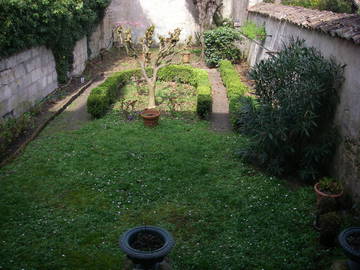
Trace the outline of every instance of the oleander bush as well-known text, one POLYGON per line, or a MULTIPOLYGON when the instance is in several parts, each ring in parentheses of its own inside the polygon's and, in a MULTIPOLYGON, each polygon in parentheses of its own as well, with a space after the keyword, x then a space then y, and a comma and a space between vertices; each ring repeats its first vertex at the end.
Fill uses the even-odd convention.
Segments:
POLYGON ((53 50, 55 58, 59 81, 64 82, 67 78, 66 74, 72 64, 72 50, 77 40, 90 33, 95 25, 100 21, 104 14, 105 9, 111 0, 64 0, 60 1, 46 0, 6 0, 0 2, 0 57, 6 57, 25 49, 40 45, 45 45, 53 50))
MULTIPOLYGON (((189 66, 175 65, 170 65, 170 66, 163 68, 159 71, 158 78, 161 81, 172 81, 182 83, 187 83, 197 88, 197 113, 201 118, 205 118, 210 113, 212 100, 211 95, 211 85, 209 81, 207 72, 203 70, 193 68, 189 66)), ((109 108, 119 96, 122 88, 132 77, 141 78, 141 73, 140 69, 123 71, 116 73, 110 77, 102 84, 92 90, 87 101, 88 112, 95 118, 99 118, 105 115, 109 108)))
POLYGON ((236 40, 240 40, 239 32, 235 29, 230 27, 218 27, 218 28, 204 32, 205 50, 205 58, 206 64, 210 67, 214 67, 218 66, 220 61, 225 59, 229 60, 234 63, 239 61, 241 54, 240 50, 236 47, 234 43, 236 40))
POLYGON ((250 71, 250 75, 255 82, 256 102, 246 99, 242 108, 248 110, 240 116, 240 131, 249 134, 252 142, 248 149, 243 150, 242 154, 247 160, 255 162, 272 173, 279 175, 296 174, 305 180, 312 180, 325 173, 326 169, 332 158, 336 144, 336 129, 333 125, 333 119, 338 99, 338 91, 343 80, 343 69, 332 60, 325 59, 316 49, 303 46, 305 41, 293 40, 283 47, 282 51, 259 63, 250 71))

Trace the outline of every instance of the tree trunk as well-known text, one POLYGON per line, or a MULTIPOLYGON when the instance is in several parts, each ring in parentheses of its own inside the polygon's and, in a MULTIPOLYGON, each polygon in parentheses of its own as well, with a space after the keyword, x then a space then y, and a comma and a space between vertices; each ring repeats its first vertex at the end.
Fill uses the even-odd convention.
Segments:
POLYGON ((156 107, 155 100, 156 81, 152 80, 153 81, 148 84, 149 90, 149 94, 148 99, 149 97, 148 104, 148 108, 151 109, 156 107))
POLYGON ((201 53, 201 60, 204 60, 205 58, 205 45, 204 30, 204 26, 202 25, 200 25, 200 35, 201 33, 200 37, 201 53))

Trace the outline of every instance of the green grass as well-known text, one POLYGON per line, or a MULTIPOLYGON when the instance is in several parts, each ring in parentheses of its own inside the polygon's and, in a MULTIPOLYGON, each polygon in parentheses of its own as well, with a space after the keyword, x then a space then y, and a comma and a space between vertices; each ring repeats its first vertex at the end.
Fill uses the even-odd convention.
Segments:
POLYGON ((262 174, 240 162, 233 156, 233 149, 246 143, 245 139, 236 135, 216 134, 209 130, 208 123, 201 121, 192 123, 166 118, 154 129, 145 128, 140 121, 124 123, 118 113, 113 113, 90 123, 79 130, 42 137, 31 143, 23 155, 10 165, 0 170, 0 269, 123 269, 124 257, 118 247, 118 237, 129 228, 143 224, 161 226, 172 232, 176 240, 176 245, 170 257, 174 269, 257 269, 321 269, 316 263, 324 251, 319 250, 317 244, 317 234, 311 227, 315 196, 310 187, 291 192, 281 181, 262 174))

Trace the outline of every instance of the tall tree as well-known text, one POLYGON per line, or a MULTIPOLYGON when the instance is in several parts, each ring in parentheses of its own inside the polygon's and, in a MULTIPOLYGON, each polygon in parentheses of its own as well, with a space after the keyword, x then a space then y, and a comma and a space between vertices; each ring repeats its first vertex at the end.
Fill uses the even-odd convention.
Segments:
POLYGON ((200 35, 200 39, 202 50, 202 57, 204 57, 204 51, 205 47, 204 40, 204 32, 211 27, 215 13, 221 8, 223 4, 223 0, 192 0, 195 5, 197 9, 199 15, 200 35))

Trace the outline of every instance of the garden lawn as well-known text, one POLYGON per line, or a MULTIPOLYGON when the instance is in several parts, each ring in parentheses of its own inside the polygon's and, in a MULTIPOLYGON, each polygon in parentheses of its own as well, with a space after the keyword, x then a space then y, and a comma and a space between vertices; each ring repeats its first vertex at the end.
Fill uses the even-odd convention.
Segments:
POLYGON ((233 156, 234 149, 247 142, 237 135, 217 134, 209 130, 208 122, 189 122, 167 118, 161 120, 161 125, 153 129, 145 128, 141 121, 123 122, 119 114, 113 113, 100 120, 94 121, 79 130, 42 137, 30 144, 25 153, 13 163, 0 171, 0 269, 123 269, 125 258, 118 247, 118 238, 127 229, 140 225, 160 225, 172 232, 176 240, 176 246, 169 256, 174 269, 267 269, 321 269, 315 264, 320 254, 316 242, 317 235, 311 227, 313 208, 315 201, 311 187, 290 192, 281 181, 264 175, 241 163, 233 156))

